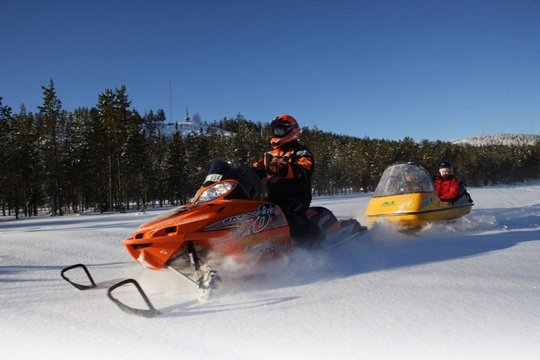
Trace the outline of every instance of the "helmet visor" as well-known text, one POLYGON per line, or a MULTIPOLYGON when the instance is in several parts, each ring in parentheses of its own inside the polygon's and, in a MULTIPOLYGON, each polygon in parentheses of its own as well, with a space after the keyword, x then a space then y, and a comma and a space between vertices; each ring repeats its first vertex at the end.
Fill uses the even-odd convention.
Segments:
POLYGON ((272 133, 274 137, 278 137, 278 138, 282 137, 286 135, 293 129, 297 127, 297 125, 293 125, 285 126, 281 125, 283 126, 278 126, 272 127, 272 133))

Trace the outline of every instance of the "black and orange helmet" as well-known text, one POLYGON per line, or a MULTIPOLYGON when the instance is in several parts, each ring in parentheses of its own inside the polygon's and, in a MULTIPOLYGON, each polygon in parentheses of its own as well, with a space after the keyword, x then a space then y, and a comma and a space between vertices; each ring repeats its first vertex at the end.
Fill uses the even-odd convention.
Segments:
POLYGON ((275 148, 279 147, 292 142, 298 140, 300 132, 300 128, 295 118, 289 115, 283 114, 284 115, 279 115, 271 122, 272 136, 271 141, 271 145, 275 148))

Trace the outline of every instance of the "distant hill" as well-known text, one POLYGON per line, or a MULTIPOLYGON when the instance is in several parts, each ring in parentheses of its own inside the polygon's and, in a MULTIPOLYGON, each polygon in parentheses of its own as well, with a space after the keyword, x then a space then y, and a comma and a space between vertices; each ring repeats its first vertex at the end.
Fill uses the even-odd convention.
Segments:
POLYGON ((472 137, 468 137, 460 140, 453 141, 454 144, 466 144, 474 146, 501 145, 515 145, 519 146, 526 145, 534 145, 540 142, 540 135, 530 134, 495 134, 493 135, 485 135, 472 137))

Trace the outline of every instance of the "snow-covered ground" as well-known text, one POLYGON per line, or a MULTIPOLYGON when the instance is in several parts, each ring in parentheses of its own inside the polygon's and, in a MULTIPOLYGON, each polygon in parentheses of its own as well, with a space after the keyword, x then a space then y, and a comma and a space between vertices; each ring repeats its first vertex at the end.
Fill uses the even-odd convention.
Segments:
MULTIPOLYGON (((130 258, 120 243, 139 225, 159 212, 71 216, 0 222, 0 353, 4 359, 217 359, 538 359, 540 355, 540 184, 536 184, 469 189, 475 203, 472 213, 452 224, 436 224, 413 236, 401 234, 386 224, 375 224, 359 241, 346 243, 330 252, 297 250, 257 269, 258 276, 249 276, 250 269, 225 266, 222 286, 208 302, 195 302, 197 292, 174 274, 145 270, 130 258), (125 314, 107 298, 105 288, 126 277, 136 277, 163 315, 151 319, 125 314), (60 278, 62 267, 80 262, 88 265, 100 288, 80 292, 60 278)), ((315 204, 327 206, 340 217, 357 217, 364 224, 363 212, 369 199, 368 194, 348 197, 315 199, 315 204)))

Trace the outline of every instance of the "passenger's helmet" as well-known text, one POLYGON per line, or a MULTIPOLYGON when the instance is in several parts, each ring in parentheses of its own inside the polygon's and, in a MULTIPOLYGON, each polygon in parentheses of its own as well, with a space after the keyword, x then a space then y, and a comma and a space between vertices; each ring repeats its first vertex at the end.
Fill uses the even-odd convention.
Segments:
POLYGON ((453 167, 451 163, 452 162, 446 161, 441 161, 438 165, 438 169, 447 168, 451 174, 453 171, 453 167))
POLYGON ((300 128, 295 118, 289 115, 279 115, 271 122, 272 136, 271 141, 271 145, 275 148, 280 147, 284 145, 298 140, 300 132, 300 128))
POLYGON ((408 165, 415 166, 419 167, 418 166, 418 163, 417 162, 413 160, 409 160, 409 162, 408 160, 406 164, 408 165))

